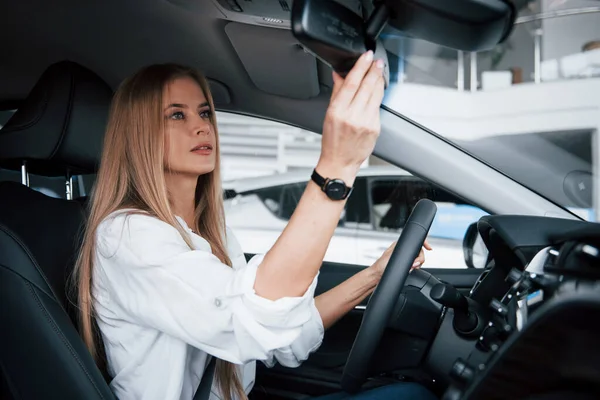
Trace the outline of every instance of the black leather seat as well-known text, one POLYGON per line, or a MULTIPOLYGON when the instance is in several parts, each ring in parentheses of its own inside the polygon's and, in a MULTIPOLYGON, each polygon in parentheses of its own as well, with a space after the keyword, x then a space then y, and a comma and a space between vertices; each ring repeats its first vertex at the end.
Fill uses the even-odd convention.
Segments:
MULTIPOLYGON (((110 389, 79 336, 75 325, 76 311, 66 294, 68 278, 71 274, 85 221, 85 211, 80 201, 51 198, 18 183, 4 181, 0 186, 0 365, 4 386, 0 398, 31 399, 114 399, 110 389)), ((0 131, 0 168, 19 170, 25 160, 29 173, 46 176, 59 176, 94 173, 98 164, 112 91, 108 85, 92 72, 72 62, 62 62, 53 65, 46 70, 22 106, 0 131)))

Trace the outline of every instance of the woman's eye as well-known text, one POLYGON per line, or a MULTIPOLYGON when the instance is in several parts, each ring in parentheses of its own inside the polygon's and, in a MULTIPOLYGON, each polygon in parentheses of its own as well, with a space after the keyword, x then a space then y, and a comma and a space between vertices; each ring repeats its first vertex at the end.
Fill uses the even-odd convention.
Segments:
POLYGON ((203 110, 205 111, 201 111, 200 114, 201 118, 210 118, 212 114, 211 110, 203 110))
POLYGON ((170 118, 174 120, 183 120, 184 118, 184 113, 180 111, 172 113, 170 118))

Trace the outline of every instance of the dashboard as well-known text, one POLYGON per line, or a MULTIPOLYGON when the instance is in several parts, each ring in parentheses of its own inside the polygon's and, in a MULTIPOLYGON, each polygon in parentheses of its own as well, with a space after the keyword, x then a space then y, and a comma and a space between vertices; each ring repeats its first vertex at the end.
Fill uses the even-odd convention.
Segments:
POLYGON ((429 367, 433 376, 445 376, 447 387, 443 400, 502 399, 540 399, 546 397, 534 397, 564 393, 569 398, 598 398, 600 393, 600 350, 594 350, 597 339, 596 321, 600 320, 600 224, 565 219, 525 216, 485 216, 478 222, 477 229, 489 252, 486 268, 471 290, 464 306, 448 307, 428 355, 429 367), (466 317, 478 323, 466 324, 466 317))

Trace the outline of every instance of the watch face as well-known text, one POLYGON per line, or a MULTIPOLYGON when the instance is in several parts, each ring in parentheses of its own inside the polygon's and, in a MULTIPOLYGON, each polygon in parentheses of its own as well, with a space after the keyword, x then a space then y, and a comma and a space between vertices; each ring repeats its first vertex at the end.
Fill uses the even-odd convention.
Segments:
POLYGON ((334 200, 340 200, 344 199, 344 196, 346 192, 346 187, 345 183, 341 180, 337 179, 333 179, 328 182, 325 191, 328 196, 329 197, 334 200))

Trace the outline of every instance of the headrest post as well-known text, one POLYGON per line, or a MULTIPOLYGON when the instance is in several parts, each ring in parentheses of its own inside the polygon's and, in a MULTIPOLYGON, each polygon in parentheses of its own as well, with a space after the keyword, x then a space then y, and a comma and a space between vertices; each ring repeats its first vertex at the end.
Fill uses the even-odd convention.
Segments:
POLYGON ((72 200, 73 198, 73 178, 69 172, 67 172, 66 179, 65 184, 66 182, 66 199, 68 200, 72 200))
POLYGON ((25 160, 22 162, 21 169, 21 183, 26 186, 29 187, 30 183, 29 182, 29 175, 27 169, 27 163, 25 160))
POLYGON ((77 178, 78 192, 79 196, 87 196, 87 193, 86 193, 84 181, 81 175, 80 174, 77 178))

